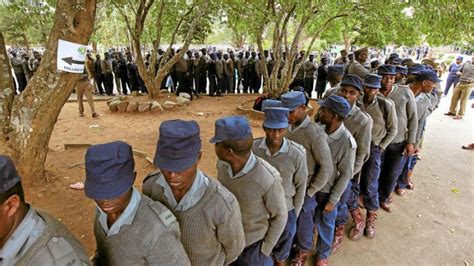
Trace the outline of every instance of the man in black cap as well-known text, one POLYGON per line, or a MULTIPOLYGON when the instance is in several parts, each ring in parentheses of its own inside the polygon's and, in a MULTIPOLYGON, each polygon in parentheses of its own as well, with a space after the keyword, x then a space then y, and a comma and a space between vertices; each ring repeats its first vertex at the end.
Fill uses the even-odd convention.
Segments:
POLYGON ((227 265, 236 260, 244 248, 245 242, 244 233, 242 225, 239 204, 234 195, 216 181, 197 168, 202 154, 199 124, 195 121, 169 120, 163 122, 160 126, 160 132, 153 164, 159 169, 145 178, 143 186, 143 193, 164 204, 176 215, 182 232, 181 239, 192 265, 227 265))
POLYGON ((347 72, 349 74, 353 74, 357 75, 362 79, 364 79, 367 74, 369 73, 367 69, 364 66, 364 65, 368 58, 368 49, 369 48, 365 47, 354 51, 355 59, 350 65, 347 72))
POLYGON ((91 265, 80 242, 75 238, 63 224, 49 214, 34 208, 25 202, 23 187, 20 178, 12 161, 9 157, 0 155, 0 265, 91 265))
POLYGON ((133 186, 136 176, 134 169, 135 165, 131 146, 124 142, 117 141, 109 143, 94 145, 88 148, 85 157, 86 174, 85 189, 86 196, 94 200, 97 204, 94 225, 94 233, 97 244, 97 249, 94 259, 94 265, 139 265, 143 264, 154 265, 191 265, 180 240, 180 231, 178 222, 172 212, 159 202, 155 202, 146 196, 142 195, 133 186))

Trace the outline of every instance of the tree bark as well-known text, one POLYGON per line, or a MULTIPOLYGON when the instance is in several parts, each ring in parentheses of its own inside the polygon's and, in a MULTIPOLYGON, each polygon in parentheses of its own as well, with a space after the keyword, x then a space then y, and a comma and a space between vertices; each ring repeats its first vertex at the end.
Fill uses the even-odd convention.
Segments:
POLYGON ((11 130, 9 122, 10 120, 11 108, 13 104, 15 87, 14 89, 13 79, 11 71, 11 68, 4 41, 3 33, 0 31, 0 64, 1 68, 0 79, 0 154, 12 154, 8 144, 8 135, 11 130))
POLYGON ((10 154, 14 159, 20 175, 25 179, 44 178, 44 164, 47 155, 49 141, 58 116, 63 106, 72 92, 80 74, 67 73, 57 70, 57 51, 59 39, 81 44, 87 45, 94 27, 96 8, 96 0, 58 0, 55 13, 54 22, 49 38, 44 57, 37 72, 30 81, 23 93, 15 98, 11 111, 10 126, 12 130, 9 134, 8 145, 12 150, 10 154))

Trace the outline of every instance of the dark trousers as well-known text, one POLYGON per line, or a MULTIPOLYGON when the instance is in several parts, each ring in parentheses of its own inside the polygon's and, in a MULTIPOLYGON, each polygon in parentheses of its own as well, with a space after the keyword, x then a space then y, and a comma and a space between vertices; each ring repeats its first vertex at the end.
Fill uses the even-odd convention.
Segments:
POLYGON ((316 257, 320 259, 324 259, 328 258, 331 252, 332 242, 333 242, 335 226, 335 222, 337 214, 337 208, 330 212, 324 212, 325 206, 329 199, 330 193, 318 192, 315 195, 317 206, 315 209, 315 223, 317 227, 318 233, 318 237, 316 245, 316 257))
POLYGON ((219 95, 223 92, 225 92, 225 79, 223 75, 221 78, 217 77, 217 88, 216 92, 218 96, 219 95))
POLYGON ((404 141, 399 143, 393 143, 388 145, 382 156, 382 168, 379 180, 379 202, 385 202, 389 198, 390 194, 394 191, 397 181, 397 180, 401 173, 403 166, 404 158, 403 153, 405 146, 406 142, 404 141))
POLYGON ((235 86, 235 91, 238 93, 240 93, 240 86, 242 83, 242 78, 239 77, 237 80, 238 81, 234 83, 236 83, 235 86))
POLYGON ((234 266, 252 266, 256 265, 267 266, 272 266, 273 262, 271 258, 266 256, 265 255, 261 253, 261 247, 263 240, 261 240, 245 248, 241 254, 239 256, 236 261, 233 262, 229 265, 234 266))
POLYGON ((379 207, 379 180, 381 168, 382 148, 373 144, 371 144, 370 156, 363 166, 361 172, 360 179, 360 183, 352 184, 352 192, 348 203, 350 211, 358 208, 358 198, 361 193, 363 195, 364 205, 365 208, 370 211, 376 211, 379 207))
POLYGON ((311 78, 305 78, 304 81, 304 90, 308 95, 310 99, 312 96, 313 86, 314 80, 311 76, 311 78))
POLYGON ((297 217, 294 209, 288 212, 288 217, 286 225, 284 230, 278 241, 275 246, 272 252, 273 258, 277 261, 282 261, 286 260, 289 256, 293 241, 296 231, 296 227, 297 217))
POLYGON ((105 93, 104 86, 105 85, 104 82, 104 78, 102 74, 98 74, 94 77, 95 79, 98 93, 101 94, 105 93))
POLYGON ((415 155, 411 156, 407 156, 403 167, 402 172, 399 177, 397 181, 397 187, 401 189, 405 189, 407 187, 408 183, 408 173, 413 170, 417 162, 417 156, 415 155))
POLYGON ((337 210, 337 214, 335 222, 335 226, 341 225, 342 224, 346 224, 347 221, 349 216, 348 202, 350 198, 350 196, 352 192, 352 187, 353 181, 354 179, 357 183, 357 179, 352 178, 349 182, 339 201, 336 206, 337 210))
POLYGON ((243 78, 243 91, 244 93, 248 93, 248 90, 251 84, 251 80, 249 75, 247 74, 245 74, 243 78))
POLYGON ((207 83, 207 77, 205 73, 204 75, 200 75, 199 80, 199 87, 197 89, 199 93, 203 93, 204 94, 206 93, 207 83))
POLYGON ((126 75, 121 75, 120 78, 122 89, 122 93, 126 95, 128 94, 127 85, 130 88, 128 76, 125 74, 126 75))
POLYGON ((113 92, 113 76, 112 72, 106 72, 104 75, 104 79, 105 91, 107 95, 111 95, 113 92))
POLYGON ((259 93, 259 91, 261 87, 261 78, 259 76, 255 75, 251 80, 251 92, 255 93, 259 93))
POLYGON ((295 90, 293 89, 296 89, 294 88, 299 86, 304 87, 304 79, 299 78, 295 78, 292 83, 291 83, 289 87, 290 87, 290 90, 295 90))
POLYGON ((16 80, 17 80, 18 90, 20 93, 23 92, 27 85, 27 81, 26 76, 24 72, 18 73, 15 72, 16 80))
POLYGON ((211 74, 210 76, 209 74, 209 95, 213 96, 215 93, 220 94, 220 92, 217 85, 217 80, 216 75, 211 74))
POLYGON ((316 206, 316 201, 315 196, 311 197, 305 195, 304 202, 300 213, 297 220, 297 229, 294 241, 294 243, 296 246, 297 250, 302 250, 307 251, 311 250, 313 241, 313 237, 314 221, 313 219, 316 206))
POLYGON ((448 75, 444 92, 444 95, 446 95, 448 94, 451 87, 451 86, 456 87, 457 83, 459 82, 460 78, 459 76, 454 76, 448 75))
POLYGON ((221 91, 226 93, 230 93, 230 85, 229 80, 230 76, 226 75, 224 75, 223 78, 223 88, 222 86, 221 91))

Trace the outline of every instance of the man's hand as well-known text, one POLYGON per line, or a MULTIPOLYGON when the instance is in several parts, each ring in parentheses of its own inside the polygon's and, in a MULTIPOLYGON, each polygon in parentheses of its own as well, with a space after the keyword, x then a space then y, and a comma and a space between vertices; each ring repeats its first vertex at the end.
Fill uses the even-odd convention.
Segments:
POLYGON ((419 148, 415 148, 413 155, 418 155, 421 151, 421 149, 419 148))
POLYGON ((333 203, 329 202, 327 203, 326 204, 324 209, 324 213, 328 213, 333 211, 335 209, 335 205, 333 203))
POLYGON ((415 144, 406 144, 405 147, 403 154, 403 155, 408 156, 409 156, 413 155, 415 150, 414 145, 415 144))

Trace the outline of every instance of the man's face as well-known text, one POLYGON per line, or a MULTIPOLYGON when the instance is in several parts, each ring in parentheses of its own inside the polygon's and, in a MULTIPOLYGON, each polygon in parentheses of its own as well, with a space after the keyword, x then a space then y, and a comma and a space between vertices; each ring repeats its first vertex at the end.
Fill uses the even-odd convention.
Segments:
POLYGON ((283 140, 283 138, 286 132, 286 128, 274 129, 263 127, 266 137, 267 141, 268 141, 274 145, 277 146, 281 144, 283 140))
POLYGON ((319 116, 321 124, 328 125, 332 123, 333 119, 335 119, 335 115, 327 108, 323 106, 321 106, 319 110, 319 116))
POLYGON ((214 145, 215 151, 215 153, 218 158, 223 161, 228 162, 229 159, 228 154, 229 152, 227 148, 226 149, 222 143, 217 143, 214 145))
POLYGON ((403 75, 399 72, 397 72, 395 76, 395 81, 397 81, 397 82, 403 79, 403 75))
POLYGON ((309 55, 309 61, 312 62, 313 62, 314 58, 314 55, 309 55))
POLYGON ((456 59, 456 64, 458 64, 458 65, 462 63, 463 62, 459 59, 456 59))
POLYGON ((365 86, 364 87, 364 96, 365 96, 370 100, 374 99, 378 92, 378 89, 365 86))
POLYGON ((428 80, 424 80, 422 83, 422 92, 425 93, 431 93, 431 92, 433 89, 435 85, 435 82, 428 80))
POLYGON ((387 89, 392 88, 395 82, 395 75, 384 75, 382 76, 381 85, 383 89, 387 89))
POLYGON ((112 215, 118 213, 120 213, 124 211, 128 204, 128 201, 130 197, 131 191, 131 189, 114 199, 96 200, 95 201, 96 203, 102 211, 108 215, 112 215))
POLYGON ((343 85, 339 91, 339 95, 343 97, 353 106, 357 100, 359 98, 360 94, 359 90, 352 86, 343 85))
POLYGON ((342 57, 345 57, 349 54, 345 51, 342 51, 341 54, 342 57))
POLYGON ((289 112, 288 122, 289 124, 293 124, 297 122, 302 120, 306 115, 305 109, 305 105, 300 105, 300 106, 289 112))
POLYGON ((358 57, 360 62, 363 63, 365 63, 367 61, 368 57, 368 52, 366 51, 364 51, 360 53, 358 57))
POLYGON ((171 188, 172 190, 187 191, 189 190, 193 183, 195 179, 197 173, 197 169, 198 161, 197 162, 187 169, 181 172, 175 172, 169 171, 162 169, 160 169, 166 181, 171 188))

